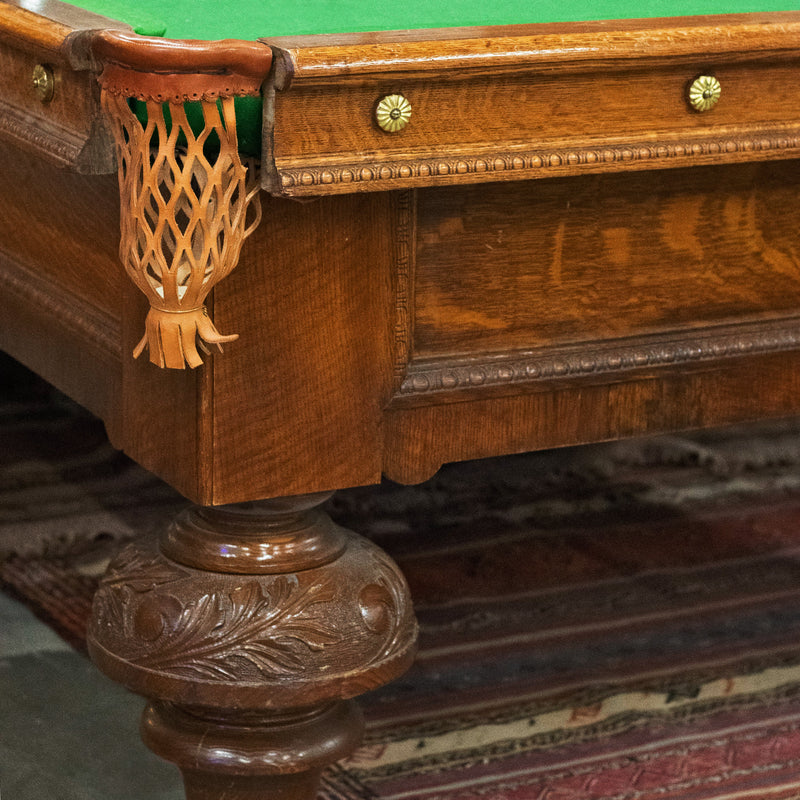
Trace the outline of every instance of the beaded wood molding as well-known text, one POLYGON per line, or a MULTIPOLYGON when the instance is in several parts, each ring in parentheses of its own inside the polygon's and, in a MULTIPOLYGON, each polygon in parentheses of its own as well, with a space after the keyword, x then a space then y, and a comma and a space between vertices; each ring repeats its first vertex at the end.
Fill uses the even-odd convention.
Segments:
POLYGON ((552 386, 553 381, 597 378, 607 381, 620 374, 637 370, 696 364, 737 357, 796 349, 800 344, 800 331, 797 317, 783 320, 753 323, 746 329, 723 326, 706 332, 688 331, 682 335, 676 332, 594 345, 589 349, 584 345, 563 346, 528 352, 502 353, 462 360, 444 358, 433 361, 411 361, 398 391, 392 401, 392 406, 422 400, 427 404, 436 396, 460 395, 466 391, 487 390, 543 383, 552 386))
POLYGON ((215 47, 113 33, 102 33, 93 48, 104 69, 100 77, 102 107, 113 124, 121 199, 121 231, 120 256, 127 273, 150 302, 144 335, 134 351, 135 358, 148 348, 150 361, 160 367, 179 369, 201 365, 201 351, 235 340, 238 334, 221 335, 209 317, 204 302, 212 288, 236 266, 244 239, 251 234, 260 221, 259 187, 254 161, 246 165, 238 151, 234 96, 257 95, 271 63, 271 51, 262 45, 241 42, 215 43, 215 47), (201 109, 202 128, 188 120, 185 103, 197 103, 201 109), (144 120, 131 110, 131 98, 145 104, 144 120))
POLYGON ((81 162, 81 157, 84 151, 84 140, 70 129, 57 126, 44 124, 32 130, 30 126, 30 115, 0 100, 0 134, 6 139, 10 140, 19 147, 40 152, 61 167, 71 167, 81 162))
POLYGON ((430 185, 445 185, 569 176, 580 173, 656 169, 694 165, 797 158, 800 153, 800 126, 787 126, 778 130, 756 131, 750 136, 684 138, 677 142, 666 136, 657 141, 599 142, 594 146, 577 143, 522 150, 488 150, 456 157, 416 157, 381 160, 374 158, 369 163, 323 164, 318 166, 288 167, 278 169, 281 193, 290 196, 345 193, 356 191, 380 191, 430 185))

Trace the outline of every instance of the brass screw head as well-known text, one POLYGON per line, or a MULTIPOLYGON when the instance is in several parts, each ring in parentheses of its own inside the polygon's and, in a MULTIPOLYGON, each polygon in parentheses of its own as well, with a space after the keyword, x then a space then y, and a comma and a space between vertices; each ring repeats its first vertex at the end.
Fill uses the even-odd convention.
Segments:
POLYGON ((719 100, 721 95, 721 85, 717 78, 713 76, 703 75, 695 79, 690 86, 689 91, 689 102, 693 109, 700 112, 704 112, 713 108, 719 100))
POLYGON ((49 67, 39 64, 34 67, 32 78, 32 85, 34 90, 42 103, 48 103, 53 99, 55 88, 55 81, 53 72, 49 67))
POLYGON ((384 96, 379 102, 375 111, 375 119, 380 128, 389 133, 395 133, 405 128, 411 118, 411 104, 403 95, 397 94, 384 96))

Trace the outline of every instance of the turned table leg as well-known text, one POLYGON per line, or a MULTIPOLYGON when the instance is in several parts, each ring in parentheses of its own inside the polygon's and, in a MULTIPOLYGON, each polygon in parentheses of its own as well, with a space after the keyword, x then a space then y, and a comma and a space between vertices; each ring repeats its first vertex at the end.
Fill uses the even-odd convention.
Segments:
POLYGON ((112 562, 95 598, 88 642, 93 659, 106 674, 151 700, 142 719, 142 734, 147 746, 182 769, 188 800, 312 800, 323 768, 356 748, 362 733, 361 714, 351 698, 394 679, 409 666, 415 649, 416 627, 405 581, 394 563, 372 543, 335 525, 318 507, 329 495, 315 495, 216 508, 196 508, 182 514, 162 537, 158 547, 129 546, 112 562))

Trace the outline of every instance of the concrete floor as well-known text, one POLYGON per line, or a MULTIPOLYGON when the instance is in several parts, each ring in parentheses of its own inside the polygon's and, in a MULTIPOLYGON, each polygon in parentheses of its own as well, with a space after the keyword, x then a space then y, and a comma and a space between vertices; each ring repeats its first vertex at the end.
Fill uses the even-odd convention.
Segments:
POLYGON ((85 657, 74 651, 21 604, 0 593, 0 796, 5 800, 184 800, 178 771, 149 752, 139 740, 138 723, 144 701, 104 678, 85 657))

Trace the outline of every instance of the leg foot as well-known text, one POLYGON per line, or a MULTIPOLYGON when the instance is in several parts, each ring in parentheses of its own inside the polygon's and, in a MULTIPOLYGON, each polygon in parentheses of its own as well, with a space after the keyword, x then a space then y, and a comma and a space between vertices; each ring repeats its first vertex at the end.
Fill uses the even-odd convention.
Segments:
POLYGON ((361 713, 354 701, 340 701, 312 709, 279 715, 227 713, 224 718, 212 718, 162 703, 151 703, 145 710, 142 720, 142 735, 146 744, 160 756, 177 764, 183 775, 188 800, 264 800, 307 800, 315 797, 322 768, 350 753, 359 743, 363 729, 361 713))

